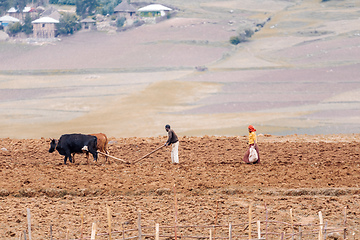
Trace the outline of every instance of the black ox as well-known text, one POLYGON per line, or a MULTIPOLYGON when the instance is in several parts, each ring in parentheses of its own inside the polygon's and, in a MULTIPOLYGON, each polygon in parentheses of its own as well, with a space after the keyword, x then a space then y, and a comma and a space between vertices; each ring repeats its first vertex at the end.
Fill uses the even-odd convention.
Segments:
POLYGON ((71 154, 74 153, 82 153, 86 151, 90 152, 93 156, 94 157, 94 161, 97 161, 97 137, 95 136, 80 134, 65 134, 61 136, 59 140, 52 139, 50 145, 49 153, 55 152, 55 148, 59 153, 60 155, 64 155, 64 164, 66 164, 68 158, 71 163, 73 162, 71 154))

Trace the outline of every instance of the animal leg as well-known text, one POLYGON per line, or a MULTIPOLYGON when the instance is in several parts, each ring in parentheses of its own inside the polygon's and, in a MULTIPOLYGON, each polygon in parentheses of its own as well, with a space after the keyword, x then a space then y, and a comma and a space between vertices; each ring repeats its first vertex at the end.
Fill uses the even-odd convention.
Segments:
MULTIPOLYGON (((108 146, 108 140, 106 136, 105 135, 105 140, 104 149, 105 153, 109 155, 109 152, 107 148, 108 146)), ((106 162, 108 162, 108 156, 106 156, 106 162)), ((110 165, 110 161, 109 159, 109 163, 110 165)))
POLYGON ((98 158, 97 154, 98 155, 96 151, 95 152, 94 154, 93 152, 94 161, 97 162, 97 156, 98 158))
POLYGON ((73 162, 72 158, 71 153, 67 153, 66 156, 68 156, 70 163, 74 163, 73 162))
POLYGON ((88 165, 89 156, 89 152, 88 151, 86 153, 87 163, 88 165))
POLYGON ((94 161, 97 162, 97 156, 98 158, 97 150, 96 149, 92 149, 92 151, 90 151, 92 154, 94 158, 94 161))
MULTIPOLYGON (((106 157, 106 163, 107 161, 110 165, 110 160, 109 160, 107 155, 106 157)), ((108 149, 107 151, 105 148, 105 152, 108 156, 109 155, 108 149)))

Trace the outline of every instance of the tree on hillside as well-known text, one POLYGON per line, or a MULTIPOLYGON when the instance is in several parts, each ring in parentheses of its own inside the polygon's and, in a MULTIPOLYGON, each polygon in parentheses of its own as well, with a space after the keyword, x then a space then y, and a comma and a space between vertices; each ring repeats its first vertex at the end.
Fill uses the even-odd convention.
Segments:
POLYGON ((255 32, 251 29, 245 29, 244 32, 239 33, 237 36, 233 36, 229 38, 231 39, 229 40, 231 44, 236 45, 242 42, 244 42, 248 41, 248 38, 251 38, 254 33, 255 32))
POLYGON ((6 12, 10 7, 10 0, 0 0, 0 16, 2 16, 5 12, 6 14, 6 12))
POLYGON ((21 32, 22 28, 21 24, 18 22, 11 24, 8 29, 7 32, 10 36, 14 36, 18 33, 21 32))
POLYGON ((255 32, 251 29, 246 29, 244 30, 245 36, 245 37, 250 38, 251 38, 254 33, 255 32))
POLYGON ((15 4, 14 5, 16 9, 20 9, 19 10, 22 16, 23 13, 23 9, 26 7, 27 1, 27 0, 15 0, 15 4))
POLYGON ((66 14, 65 14, 60 18, 58 26, 58 32, 63 35, 72 34, 76 31, 80 30, 81 28, 81 24, 80 24, 78 16, 74 14, 70 14, 68 13, 66 14))
POLYGON ((66 5, 75 5, 76 3, 76 1, 74 0, 49 0, 50 5, 51 4, 66 5))
POLYGON ((126 21, 126 18, 125 17, 121 17, 116 20, 116 25, 118 28, 123 27, 126 21))
POLYGON ((100 10, 96 12, 100 13, 105 16, 106 15, 108 14, 111 15, 114 13, 114 8, 123 1, 121 0, 99 0, 99 4, 98 9, 100 10))
POLYGON ((24 25, 22 27, 22 32, 23 32, 27 35, 29 35, 33 33, 33 26, 31 22, 32 20, 29 13, 27 13, 24 20, 24 25))
POLYGON ((76 14, 84 18, 90 15, 94 15, 97 7, 99 4, 97 0, 76 0, 76 14))

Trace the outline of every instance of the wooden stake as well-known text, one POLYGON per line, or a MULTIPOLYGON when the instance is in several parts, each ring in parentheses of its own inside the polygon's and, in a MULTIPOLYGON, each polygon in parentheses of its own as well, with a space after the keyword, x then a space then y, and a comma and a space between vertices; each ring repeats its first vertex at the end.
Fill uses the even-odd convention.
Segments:
POLYGON ((69 240, 69 229, 67 229, 66 236, 66 240, 69 240))
POLYGON ((229 226, 229 240, 233 239, 232 238, 232 224, 230 221, 229 226))
POLYGON ((215 221, 215 225, 217 225, 218 211, 218 202, 220 201, 216 201, 216 214, 215 221))
POLYGON ((27 208, 27 216, 28 226, 28 230, 29 240, 32 240, 31 231, 31 217, 30 210, 31 209, 27 208))
POLYGON ((97 229, 95 221, 92 225, 91 238, 91 240, 95 240, 96 238, 96 229, 97 231, 96 227, 97 229))
POLYGON ((248 239, 251 240, 252 228, 251 224, 252 220, 252 203, 250 203, 249 206, 249 224, 248 239))
POLYGON ((81 234, 80 232, 81 236, 80 234, 80 240, 84 239, 83 238, 83 234, 84 228, 83 229, 84 219, 83 212, 81 212, 81 234))
POLYGON ((290 219, 291 223, 292 235, 292 240, 294 240, 294 232, 293 219, 293 215, 292 208, 290 208, 290 219))
POLYGON ((112 228, 111 223, 111 214, 110 207, 111 206, 107 205, 107 209, 108 223, 108 224, 109 240, 112 240, 111 232, 112 228))
POLYGON ((175 240, 177 240, 177 207, 178 209, 177 204, 176 190, 176 186, 175 183, 173 188, 174 190, 174 205, 175 215, 174 213, 175 226, 174 230, 175 234, 175 240))
POLYGON ((319 234, 318 238, 319 240, 323 240, 323 220, 322 213, 323 212, 319 211, 319 234))
POLYGON ((141 211, 139 211, 138 214, 138 232, 139 236, 138 234, 138 239, 141 240, 142 239, 142 235, 141 222, 141 211))
POLYGON ((324 234, 323 238, 324 237, 325 240, 327 237, 327 222, 325 222, 324 229, 323 230, 324 234))
POLYGON ((212 240, 212 229, 210 227, 209 231, 210 237, 209 235, 209 240, 212 240))
POLYGON ((282 232, 280 238, 280 240, 283 240, 285 235, 285 234, 286 233, 282 232))
POLYGON ((344 239, 346 239, 346 234, 347 228, 346 230, 347 218, 347 207, 344 207, 344 239))
POLYGON ((150 155, 164 147, 166 145, 162 145, 162 146, 158 148, 147 154, 133 162, 133 164, 134 164, 145 158, 150 155))
POLYGON ((27 240, 26 235, 26 230, 23 230, 24 234, 24 240, 27 240))
POLYGON ((96 152, 99 153, 114 159, 121 161, 125 163, 130 163, 124 160, 110 155, 99 151, 96 152))
MULTIPOLYGON (((215 225, 217 225, 218 213, 218 202, 219 202, 217 199, 216 204, 216 212, 215 221, 215 225)), ((214 238, 216 234, 216 228, 214 228, 213 234, 214 238)))
POLYGON ((261 239, 261 229, 260 220, 258 220, 257 223, 258 239, 261 239))
POLYGON ((53 240, 52 231, 52 225, 50 223, 50 240, 53 240))
POLYGON ((265 239, 267 239, 267 235, 268 225, 268 212, 266 202, 264 202, 266 214, 266 224, 265 231, 266 231, 265 235, 265 239))
POLYGON ((159 225, 160 224, 156 223, 155 228, 155 240, 159 240, 159 225))

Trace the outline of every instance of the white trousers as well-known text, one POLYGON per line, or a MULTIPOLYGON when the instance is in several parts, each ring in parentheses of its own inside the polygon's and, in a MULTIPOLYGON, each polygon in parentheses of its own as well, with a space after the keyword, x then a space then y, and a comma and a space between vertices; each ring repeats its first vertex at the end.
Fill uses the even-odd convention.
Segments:
POLYGON ((172 144, 171 157, 172 163, 179 163, 178 150, 179 145, 179 141, 177 142, 172 144))

